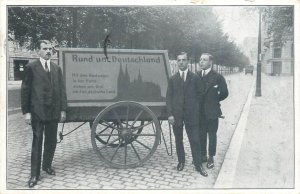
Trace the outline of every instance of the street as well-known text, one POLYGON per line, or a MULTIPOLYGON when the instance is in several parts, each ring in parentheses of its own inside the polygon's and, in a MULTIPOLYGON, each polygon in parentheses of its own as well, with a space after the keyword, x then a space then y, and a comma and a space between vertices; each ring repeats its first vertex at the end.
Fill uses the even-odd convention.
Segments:
MULTIPOLYGON (((205 178, 195 171, 192 162, 190 150, 186 134, 184 136, 186 155, 186 166, 183 171, 179 172, 176 170, 177 160, 175 149, 174 137, 172 133, 173 147, 173 156, 168 156, 162 140, 153 156, 146 162, 144 166, 133 169, 114 169, 105 167, 92 149, 89 126, 87 123, 79 129, 64 138, 57 146, 53 164, 56 171, 56 176, 51 176, 42 171, 42 179, 34 189, 185 189, 198 189, 213 188, 218 176, 233 135, 249 92, 256 76, 246 75, 240 73, 225 76, 229 90, 229 96, 225 101, 221 102, 222 109, 225 119, 220 119, 220 124, 218 132, 218 137, 217 154, 215 158, 215 167, 212 169, 207 169, 209 176, 205 178)), ((31 126, 26 125, 20 111, 8 114, 7 143, 7 189, 27 189, 27 184, 30 174, 30 160, 32 136, 31 126)), ((163 121, 162 129, 169 143, 169 131, 167 122, 163 121)), ((65 126, 65 133, 71 130, 81 123, 67 123, 65 126)), ((282 80, 282 85, 292 80, 292 77, 288 77, 282 80)), ((286 118, 290 124, 290 114, 286 118)), ((254 123, 257 121, 253 120, 250 122, 254 123)), ((247 185, 243 185, 240 187, 247 187, 247 185)), ((287 102, 290 108, 290 101, 287 102)), ((60 123, 59 132, 62 125, 60 123)), ((287 125, 291 131, 291 126, 287 125)), ((247 160, 252 160, 251 156, 247 160)))

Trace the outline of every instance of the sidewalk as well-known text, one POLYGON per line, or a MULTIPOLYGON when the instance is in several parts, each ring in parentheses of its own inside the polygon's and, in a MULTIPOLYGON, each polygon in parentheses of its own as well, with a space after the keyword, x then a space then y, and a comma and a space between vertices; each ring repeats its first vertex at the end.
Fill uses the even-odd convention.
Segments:
POLYGON ((21 88, 21 85, 22 81, 20 80, 18 81, 7 81, 7 90, 16 90, 21 88))
POLYGON ((294 150, 294 134, 293 97, 293 77, 275 77, 262 75, 262 97, 255 97, 255 86, 249 109, 249 113, 246 120, 243 134, 235 135, 240 132, 237 128, 229 149, 227 153, 220 173, 216 182, 215 188, 294 188, 294 173, 295 169, 294 150), (227 181, 229 176, 232 176, 231 182, 227 181), (237 156, 233 156, 235 152, 238 152, 237 156), (240 146, 236 142, 241 141, 240 146))
POLYGON ((12 114, 17 113, 21 111, 21 92, 20 94, 21 85, 22 81, 7 81, 7 95, 8 99, 7 100, 8 114, 12 114))

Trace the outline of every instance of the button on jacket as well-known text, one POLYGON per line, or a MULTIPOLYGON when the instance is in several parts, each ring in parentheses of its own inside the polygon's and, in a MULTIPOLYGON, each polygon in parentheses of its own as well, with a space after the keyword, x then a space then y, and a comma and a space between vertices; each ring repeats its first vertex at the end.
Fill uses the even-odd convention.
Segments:
POLYGON ((222 115, 220 104, 219 102, 225 99, 228 95, 228 91, 226 82, 223 76, 219 74, 213 70, 211 70, 208 74, 203 77, 202 75, 202 71, 198 72, 199 78, 200 76, 201 85, 205 86, 203 91, 202 91, 200 103, 200 112, 205 115, 206 120, 207 119, 215 119, 222 115))
POLYGON ((186 76, 186 80, 183 82, 182 78, 180 77, 180 73, 178 72, 170 78, 167 91, 167 95, 166 97, 168 116, 175 116, 175 125, 181 124, 183 120, 189 124, 198 124, 199 106, 199 87, 198 82, 199 84, 199 79, 197 75, 189 71, 188 71, 186 76))
POLYGON ((28 113, 32 113, 36 115, 39 119, 43 121, 48 120, 60 120, 60 111, 65 111, 67 107, 67 101, 66 97, 64 81, 63 80, 61 68, 57 65, 50 61, 50 78, 47 74, 40 61, 37 60, 25 66, 24 76, 21 88, 21 102, 22 110, 23 114, 28 113))

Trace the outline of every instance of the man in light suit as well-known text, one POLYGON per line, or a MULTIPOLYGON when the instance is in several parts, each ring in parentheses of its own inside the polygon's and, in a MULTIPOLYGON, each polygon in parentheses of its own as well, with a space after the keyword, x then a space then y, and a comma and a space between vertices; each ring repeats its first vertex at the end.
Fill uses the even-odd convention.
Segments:
POLYGON ((185 154, 183 142, 183 125, 185 125, 186 132, 189 140, 194 164, 196 169, 200 174, 204 176, 208 176, 207 173, 201 164, 199 150, 200 150, 199 133, 198 126, 199 128, 199 122, 198 118, 199 112, 199 104, 198 100, 199 96, 198 88, 199 90, 198 82, 199 84, 199 79, 197 75, 189 71, 187 67, 188 62, 186 53, 181 53, 183 54, 178 55, 177 60, 179 68, 179 72, 172 76, 169 80, 166 98, 167 109, 168 115, 168 120, 173 126, 173 132, 175 137, 176 149, 178 160, 177 170, 182 171, 185 165, 185 154))
POLYGON ((222 116, 220 105, 220 101, 224 100, 228 95, 228 91, 226 82, 223 76, 212 69, 213 57, 210 53, 203 53, 200 58, 200 66, 202 70, 198 73, 202 86, 204 86, 204 90, 201 92, 202 94, 199 101, 200 101, 200 134, 201 154, 202 162, 207 162, 207 168, 214 168, 214 157, 216 153, 217 137, 218 123, 219 123, 218 119, 222 116), (208 154, 208 160, 207 157, 207 134, 209 139, 208 154))
POLYGON ((52 163, 56 146, 57 138, 57 129, 59 121, 64 122, 66 118, 66 108, 67 108, 65 87, 61 69, 59 66, 50 61, 52 50, 52 46, 50 42, 46 40, 39 41, 38 47, 39 59, 25 66, 24 76, 21 88, 21 104, 26 123, 32 126, 33 136, 31 159, 31 177, 27 184, 30 188, 35 186, 40 178, 41 156, 42 152, 43 134, 45 136, 42 168, 48 175, 55 175, 55 171, 52 167, 52 163))

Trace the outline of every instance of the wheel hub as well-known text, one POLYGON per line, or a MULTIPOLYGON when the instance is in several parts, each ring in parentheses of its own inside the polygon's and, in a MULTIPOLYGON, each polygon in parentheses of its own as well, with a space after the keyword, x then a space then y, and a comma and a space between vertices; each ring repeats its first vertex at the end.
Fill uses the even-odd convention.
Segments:
POLYGON ((132 129, 123 129, 120 134, 120 138, 123 139, 125 139, 123 140, 127 143, 129 143, 133 141, 133 134, 131 130, 132 129))

